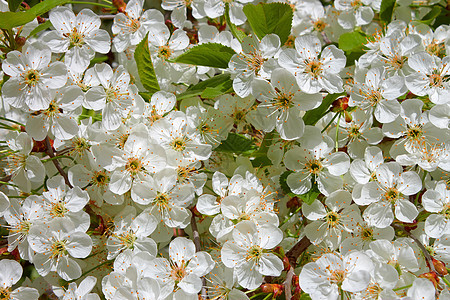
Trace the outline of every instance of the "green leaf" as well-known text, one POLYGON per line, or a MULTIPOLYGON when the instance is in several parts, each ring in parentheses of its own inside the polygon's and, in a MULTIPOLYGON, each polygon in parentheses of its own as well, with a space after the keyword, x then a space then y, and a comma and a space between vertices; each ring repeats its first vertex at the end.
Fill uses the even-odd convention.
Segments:
POLYGON ((303 117, 303 120, 306 125, 314 125, 327 113, 329 109, 331 104, 340 96, 346 94, 344 93, 339 93, 335 94, 328 94, 323 100, 321 105, 313 110, 307 111, 303 117))
POLYGON ((429 25, 434 21, 435 21, 437 17, 441 14, 442 10, 442 7, 438 6, 435 6, 419 21, 425 24, 429 25))
POLYGON ((223 141, 222 142, 218 147, 214 149, 215 151, 224 152, 229 152, 237 154, 242 154, 246 152, 253 151, 256 149, 256 145, 255 145, 254 141, 242 135, 234 133, 229 133, 227 139, 223 141))
POLYGON ((51 23, 48 19, 47 21, 43 23, 38 25, 37 27, 32 30, 29 36, 30 37, 36 35, 38 33, 51 27, 52 24, 51 23))
POLYGON ((257 5, 247 4, 243 9, 253 31, 259 39, 261 39, 268 34, 274 33, 278 35, 282 45, 287 41, 291 31, 293 15, 292 7, 285 3, 261 3, 257 5))
POLYGON ((28 10, 23 12, 0 12, 0 28, 5 29, 11 29, 28 23, 32 21, 37 17, 49 11, 55 7, 71 2, 70 0, 45 0, 32 7, 28 10))
POLYGON ((346 52, 347 60, 346 66, 350 66, 354 64, 354 61, 358 59, 362 55, 365 53, 364 49, 365 49, 364 45, 367 44, 367 36, 365 33, 358 31, 353 31, 355 32, 350 32, 342 34, 339 38, 338 47, 346 52))
POLYGON ((301 195, 297 195, 303 200, 303 202, 309 205, 311 205, 320 193, 320 192, 318 189, 317 183, 313 183, 312 188, 306 193, 301 195))
POLYGON ((214 98, 223 94, 227 93, 228 91, 232 91, 232 81, 229 74, 221 74, 208 79, 190 87, 184 92, 178 95, 176 99, 181 100, 197 96, 201 96, 203 98, 214 98))
POLYGON ((137 45, 134 56, 137 64, 138 72, 141 82, 145 89, 149 92, 149 96, 156 92, 160 90, 159 84, 156 76, 150 54, 148 46, 148 32, 146 37, 137 45))
POLYGON ((10 11, 12 12, 16 12, 22 2, 22 0, 8 0, 8 6, 10 11))
POLYGON ((365 33, 358 31, 352 31, 354 32, 350 32, 342 34, 339 38, 339 43, 338 41, 339 49, 340 49, 344 51, 355 52, 364 50, 364 46, 367 42, 367 37, 365 33))
POLYGON ((194 65, 214 67, 217 68, 228 68, 228 63, 233 55, 237 53, 231 48, 218 43, 205 43, 193 47, 184 53, 177 57, 174 61, 178 63, 182 63, 194 65))
POLYGON ((396 4, 396 0, 382 0, 380 8, 380 14, 379 12, 380 20, 387 25, 388 24, 391 22, 395 5, 396 4))

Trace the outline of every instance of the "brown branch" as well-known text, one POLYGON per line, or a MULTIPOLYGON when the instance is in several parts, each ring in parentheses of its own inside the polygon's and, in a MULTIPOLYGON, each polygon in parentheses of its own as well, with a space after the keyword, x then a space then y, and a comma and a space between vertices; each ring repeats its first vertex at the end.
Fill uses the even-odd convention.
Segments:
POLYGON ((73 188, 73 187, 70 182, 67 175, 59 163, 57 159, 52 159, 55 157, 54 153, 53 148, 48 137, 48 135, 45 140, 46 148, 46 152, 49 156, 51 158, 54 165, 60 174, 61 174, 65 181, 66 185, 67 185, 71 188, 73 188))
POLYGON ((286 300, 291 300, 292 296, 292 287, 291 289, 292 284, 292 280, 294 273, 294 269, 291 265, 287 274, 286 279, 283 284, 284 285, 285 297, 286 300))
POLYGON ((291 266, 291 268, 295 268, 296 266, 298 257, 308 248, 311 244, 310 240, 305 236, 299 241, 286 253, 286 257, 287 257, 291 266))
MULTIPOLYGON (((194 213, 192 213, 191 222, 191 226, 193 234, 194 244, 195 244, 196 252, 197 252, 201 251, 200 236, 198 230, 194 213)), ((201 295, 202 299, 207 299, 206 286, 206 281, 205 277, 202 277, 202 286, 201 295)))
POLYGON ((438 276, 442 277, 444 276, 439 273, 441 272, 437 272, 435 268, 433 263, 433 259, 425 247, 413 234, 408 231, 402 226, 395 224, 390 225, 392 226, 396 229, 401 230, 407 234, 410 238, 414 240, 414 241, 421 250, 427 262, 427 264, 430 270, 431 271, 437 274, 438 276))

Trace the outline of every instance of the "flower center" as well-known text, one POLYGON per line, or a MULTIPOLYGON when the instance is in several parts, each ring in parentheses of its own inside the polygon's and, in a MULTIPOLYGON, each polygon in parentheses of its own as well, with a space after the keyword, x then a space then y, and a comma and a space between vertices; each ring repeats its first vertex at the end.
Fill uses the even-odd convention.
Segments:
POLYGON ((313 24, 314 31, 315 30, 319 32, 322 32, 324 30, 327 25, 327 23, 326 23, 321 19, 316 20, 313 24))
POLYGON ((25 82, 28 86, 35 86, 38 82, 41 75, 37 70, 33 70, 33 69, 27 71, 24 76, 25 82))
POLYGON ((448 220, 450 220, 450 203, 447 203, 444 207, 444 208, 441 212, 442 215, 448 220))
POLYGON ((49 117, 52 117, 59 113, 62 113, 62 109, 60 109, 55 101, 52 101, 49 105, 49 107, 44 112, 45 115, 49 117))
POLYGON ((419 140, 422 136, 423 133, 421 127, 419 126, 409 126, 408 124, 408 127, 407 134, 406 134, 409 139, 414 140, 419 140))
POLYGON ((262 256, 263 252, 262 248, 256 245, 254 246, 253 246, 248 250, 246 258, 247 261, 251 260, 255 260, 258 261, 262 256))
POLYGON ((264 63, 267 59, 262 57, 262 55, 258 52, 250 52, 246 58, 248 69, 252 71, 257 75, 261 69, 264 63))
POLYGON ((117 143, 116 144, 119 149, 124 149, 124 146, 128 139, 129 135, 129 133, 128 135, 127 133, 122 135, 117 139, 117 143))
POLYGON ((352 139, 356 139, 360 137, 361 136, 361 132, 359 131, 360 127, 361 126, 359 126, 355 124, 351 126, 348 132, 350 138, 352 139))
POLYGON ((97 171, 96 173, 95 171, 91 181, 94 185, 99 186, 105 186, 107 183, 109 178, 108 177, 104 171, 97 171))
POLYGON ((426 50, 429 54, 434 55, 438 57, 443 58, 445 55, 445 44, 443 43, 437 43, 436 40, 433 40, 426 48, 426 50))
POLYGON ((173 51, 169 46, 165 45, 161 46, 160 46, 158 50, 158 57, 165 59, 169 59, 173 52, 173 51))
POLYGON ((139 29, 141 25, 139 21, 139 20, 132 18, 130 18, 129 21, 130 22, 126 25, 129 27, 130 31, 130 32, 135 33, 139 29))
POLYGON ((155 198, 155 202, 154 202, 159 208, 163 209, 168 207, 170 198, 166 193, 157 192, 157 194, 155 198))
POLYGON ((400 192, 395 188, 389 188, 385 194, 385 199, 393 204, 400 198, 400 192))
POLYGON ((443 85, 443 81, 444 81, 441 75, 436 73, 429 76, 430 86, 431 87, 441 87, 443 85))
POLYGON ((129 160, 128 158, 128 163, 126 164, 125 169, 130 172, 133 176, 139 173, 143 168, 143 166, 141 162, 138 158, 130 158, 129 160))
POLYGON ((287 40, 284 45, 289 48, 293 48, 294 46, 295 40, 295 36, 291 35, 290 34, 287 40))
POLYGON ((118 238, 124 246, 128 249, 134 249, 134 243, 136 240, 137 239, 135 235, 132 231, 128 231, 119 235, 118 238))
POLYGON ((361 233, 361 239, 365 241, 369 241, 373 240, 373 229, 369 228, 362 228, 361 233))
POLYGON ((185 150, 186 146, 186 143, 184 139, 180 137, 176 138, 172 141, 171 146, 173 150, 178 151, 180 152, 185 150))
POLYGON ((398 55, 394 55, 394 56, 390 58, 387 62, 393 69, 397 70, 401 69, 406 62, 407 61, 407 57, 402 56, 398 55))
POLYGON ((54 203, 50 212, 50 215, 54 217, 64 217, 68 211, 68 210, 65 206, 63 201, 59 201, 55 203, 54 203))
POLYGON ((275 100, 275 106, 282 110, 286 110, 292 107, 292 99, 293 95, 292 93, 288 93, 288 94, 277 91, 278 96, 277 97, 275 100))
POLYGON ((69 34, 64 34, 64 36, 69 38, 70 45, 69 46, 70 48, 75 47, 75 46, 80 47, 85 44, 84 39, 84 35, 79 32, 78 31, 76 28, 73 28, 72 32, 69 34))
POLYGON ((313 160, 306 163, 306 169, 310 171, 309 172, 315 175, 318 175, 323 168, 322 164, 317 160, 313 160))
POLYGON ((62 256, 63 255, 67 254, 66 247, 65 245, 66 241, 62 241, 58 240, 54 242, 51 247, 51 259, 58 258, 62 256))
POLYGON ((106 90, 105 88, 106 98, 106 103, 108 103, 112 102, 118 98, 119 94, 115 89, 111 88, 107 88, 106 90))
POLYGON ((3 300, 7 300, 11 299, 11 293, 10 288, 6 288, 6 287, 4 288, 0 288, 0 299, 3 300))
POLYGON ((314 60, 313 61, 307 62, 306 61, 306 65, 305 72, 311 76, 315 79, 316 79, 321 75, 322 71, 322 64, 320 61, 314 60))
POLYGON ((180 282, 186 275, 186 271, 184 266, 181 266, 179 267, 175 265, 172 269, 171 274, 172 279, 174 280, 176 284, 180 282))
POLYGON ((351 6, 355 9, 356 9, 362 6, 363 5, 361 1, 359 0, 355 0, 351 2, 351 6))
POLYGON ((327 222, 329 227, 334 227, 338 225, 339 223, 340 217, 338 213, 333 211, 329 211, 331 212, 328 212, 325 218, 326 222, 327 222))
POLYGON ((345 278, 345 271, 343 270, 337 270, 331 271, 330 269, 330 276, 329 281, 333 283, 338 285, 339 286, 341 285, 345 278))

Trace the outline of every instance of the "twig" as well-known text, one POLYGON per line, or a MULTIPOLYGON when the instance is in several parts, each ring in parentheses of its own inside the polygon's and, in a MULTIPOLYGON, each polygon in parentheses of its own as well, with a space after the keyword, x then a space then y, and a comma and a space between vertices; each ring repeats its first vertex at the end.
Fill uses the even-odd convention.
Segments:
POLYGON ((299 241, 286 253, 286 257, 287 257, 292 268, 295 268, 297 261, 298 258, 311 244, 310 240, 305 236, 299 241))
POLYGON ((70 182, 67 175, 63 169, 62 168, 57 159, 53 159, 55 157, 53 149, 49 139, 48 136, 47 136, 45 140, 46 146, 46 153, 52 158, 52 161, 59 173, 61 174, 65 181, 66 185, 67 185, 71 188, 73 188, 73 187, 70 182))
POLYGON ((393 227, 406 233, 408 236, 409 237, 414 240, 417 245, 421 250, 427 262, 427 264, 430 270, 436 273, 438 276, 443 277, 439 272, 437 272, 434 266, 432 257, 431 256, 423 244, 412 234, 403 227, 396 224, 392 224, 393 227))
MULTIPOLYGON (((198 230, 194 213, 192 213, 191 222, 191 226, 193 234, 194 244, 195 244, 196 252, 197 252, 201 251, 200 236, 198 230)), ((205 277, 202 277, 202 286, 201 295, 202 299, 207 299, 206 286, 206 281, 205 277)))
POLYGON ((286 279, 283 284, 285 288, 285 299, 287 300, 291 300, 292 296, 292 287, 291 289, 292 284, 292 280, 294 273, 294 269, 291 265, 287 274, 286 279))

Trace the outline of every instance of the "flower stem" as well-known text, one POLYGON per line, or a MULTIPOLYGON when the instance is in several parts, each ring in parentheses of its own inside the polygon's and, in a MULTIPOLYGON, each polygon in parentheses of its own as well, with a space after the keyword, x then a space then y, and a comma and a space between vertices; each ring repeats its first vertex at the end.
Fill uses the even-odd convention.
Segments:
POLYGON ((327 124, 321 132, 322 133, 329 127, 338 116, 339 114, 340 116, 340 112, 337 112, 327 124))
POLYGON ((412 284, 410 284, 405 286, 404 286, 393 289, 393 291, 400 291, 398 290, 406 289, 412 286, 412 284))
POLYGON ((335 141, 335 147, 336 151, 339 151, 338 140, 339 127, 340 117, 340 115, 342 114, 338 113, 339 116, 338 117, 336 126, 335 141))
POLYGON ((450 287, 450 283, 448 279, 444 277, 442 277, 442 279, 447 286, 450 287))
POLYGON ((96 266, 81 274, 81 276, 79 278, 71 280, 72 281, 67 281, 70 283, 75 281, 78 280, 78 279, 83 277, 91 272, 104 265, 110 263, 114 261, 111 260, 107 260, 102 263, 96 266))

